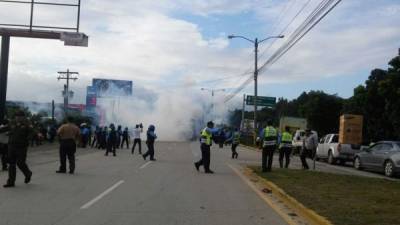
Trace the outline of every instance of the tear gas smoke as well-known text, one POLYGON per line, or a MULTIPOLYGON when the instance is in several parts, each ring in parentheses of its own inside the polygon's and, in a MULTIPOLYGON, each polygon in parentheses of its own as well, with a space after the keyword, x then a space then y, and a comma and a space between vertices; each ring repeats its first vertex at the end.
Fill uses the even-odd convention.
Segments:
POLYGON ((183 141, 192 139, 196 137, 207 121, 212 120, 218 123, 227 122, 227 110, 225 106, 222 102, 223 96, 214 96, 214 107, 211 108, 211 97, 209 93, 205 93, 188 88, 183 89, 150 91, 151 90, 135 86, 132 97, 118 97, 98 99, 98 105, 102 107, 106 112, 105 125, 112 123, 129 127, 130 131, 136 124, 143 123, 145 131, 150 124, 156 125, 156 132, 160 140, 167 141, 183 141))

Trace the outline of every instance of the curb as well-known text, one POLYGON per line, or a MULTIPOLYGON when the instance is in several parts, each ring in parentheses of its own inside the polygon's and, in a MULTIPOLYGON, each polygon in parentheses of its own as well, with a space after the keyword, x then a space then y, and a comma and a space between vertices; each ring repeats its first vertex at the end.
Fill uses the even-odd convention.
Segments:
POLYGON ((266 179, 255 174, 253 170, 247 167, 246 167, 244 171, 246 176, 251 177, 256 177, 257 181, 261 181, 264 185, 272 191, 272 193, 298 214, 307 220, 312 224, 317 225, 333 225, 329 220, 324 217, 321 216, 314 211, 306 207, 301 203, 299 202, 294 198, 289 195, 275 184, 267 180, 266 179))

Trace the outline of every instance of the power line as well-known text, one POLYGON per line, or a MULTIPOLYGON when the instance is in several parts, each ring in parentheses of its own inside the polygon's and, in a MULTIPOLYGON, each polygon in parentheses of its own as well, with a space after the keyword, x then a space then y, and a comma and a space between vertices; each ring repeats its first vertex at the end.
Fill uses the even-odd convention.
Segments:
MULTIPOLYGON (((302 7, 300 9, 290 21, 281 31, 279 34, 279 35, 283 35, 284 33, 297 18, 304 10, 309 4, 311 1, 312 0, 308 0, 308 1, 304 3, 302 7)), ((274 39, 264 51, 260 54, 260 58, 262 58, 269 49, 274 45, 277 40, 278 39, 274 39)))
MULTIPOLYGON (((328 14, 342 1, 340 0, 324 0, 317 6, 297 29, 292 33, 288 39, 269 59, 260 67, 259 72, 266 69, 266 68, 274 63, 279 59, 286 53, 296 44, 311 30, 328 14)), ((230 100, 238 93, 242 90, 249 84, 251 80, 247 80, 241 84, 233 93, 225 98, 225 102, 230 100)))

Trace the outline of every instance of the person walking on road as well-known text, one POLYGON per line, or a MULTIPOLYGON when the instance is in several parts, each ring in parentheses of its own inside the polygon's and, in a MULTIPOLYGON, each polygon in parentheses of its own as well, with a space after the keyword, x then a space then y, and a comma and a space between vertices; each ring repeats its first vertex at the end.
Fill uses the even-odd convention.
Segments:
POLYGON ((140 138, 142 131, 143 133, 143 126, 142 124, 138 125, 140 124, 136 125, 135 130, 134 128, 133 134, 134 142, 132 148, 132 154, 134 154, 134 151, 135 149, 137 143, 139 147, 139 154, 142 154, 141 147, 141 136, 140 138))
POLYGON ((7 119, 6 121, 5 119, 0 125, 0 152, 1 158, 2 170, 4 171, 8 170, 7 160, 8 158, 8 139, 9 141, 8 134, 9 128, 7 119))
POLYGON ((157 138, 157 135, 155 133, 155 127, 154 125, 150 125, 147 131, 147 138, 146 142, 148 149, 148 150, 143 156, 144 160, 146 160, 147 156, 150 156, 150 160, 152 161, 156 161, 156 159, 154 157, 154 143, 157 138))
POLYGON ((281 140, 279 148, 279 158, 280 168, 283 168, 283 160, 285 157, 285 168, 289 168, 288 167, 290 163, 290 157, 292 149, 292 142, 293 138, 290 132, 290 128, 286 126, 284 131, 281 136, 281 140))
POLYGON ((210 150, 212 143, 213 136, 212 133, 212 129, 214 128, 214 124, 212 121, 208 121, 206 129, 205 127, 201 132, 201 136, 200 140, 201 144, 201 158, 198 162, 194 163, 196 170, 199 171, 199 167, 202 166, 204 167, 205 173, 211 174, 215 173, 210 169, 210 150))
POLYGON ((114 157, 116 156, 116 148, 118 140, 117 134, 118 136, 117 130, 116 132, 114 124, 110 124, 110 130, 108 134, 107 141, 107 147, 106 151, 105 156, 108 156, 108 153, 111 152, 112 152, 114 157))
POLYGON ((263 131, 263 135, 262 136, 263 140, 262 159, 262 172, 270 172, 272 169, 273 155, 276 148, 277 142, 277 132, 275 128, 271 125, 273 124, 271 120, 269 120, 266 127, 263 131))
POLYGON ((236 127, 232 135, 232 144, 231 148, 232 152, 232 159, 236 158, 236 159, 238 158, 238 154, 236 150, 236 149, 240 142, 240 132, 236 127))
POLYGON ((128 127, 125 127, 124 132, 123 130, 122 136, 121 149, 123 149, 123 146, 125 142, 127 147, 129 150, 129 139, 130 139, 128 127))
POLYGON ((11 123, 9 128, 8 153, 8 161, 9 165, 8 172, 8 178, 7 182, 3 187, 5 188, 14 187, 16 178, 16 166, 21 170, 25 177, 24 181, 26 184, 30 182, 32 176, 32 172, 29 168, 26 163, 27 154, 27 150, 29 145, 29 140, 33 132, 33 128, 25 116, 25 113, 22 111, 17 111, 15 115, 15 121, 11 123))
POLYGON ((72 174, 75 172, 75 164, 76 142, 80 137, 80 129, 73 123, 73 119, 70 117, 68 117, 65 124, 64 124, 58 129, 57 133, 59 137, 60 141, 60 147, 59 151, 60 157, 60 165, 59 170, 55 171, 58 173, 66 173, 66 161, 68 157, 69 165, 69 173, 72 174))
POLYGON ((318 143, 318 137, 312 133, 311 129, 307 129, 305 138, 303 139, 303 143, 302 150, 300 154, 300 158, 302 163, 303 170, 304 169, 308 170, 309 168, 307 161, 306 162, 307 155, 311 155, 316 150, 318 143))

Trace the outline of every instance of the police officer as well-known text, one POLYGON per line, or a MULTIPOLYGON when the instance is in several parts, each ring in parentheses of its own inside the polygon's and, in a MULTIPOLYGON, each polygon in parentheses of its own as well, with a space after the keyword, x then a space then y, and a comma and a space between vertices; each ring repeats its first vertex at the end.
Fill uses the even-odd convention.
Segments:
POLYGON ((59 170, 56 171, 56 173, 66 173, 66 161, 68 157, 69 165, 69 174, 73 174, 75 170, 75 162, 76 144, 76 140, 79 140, 80 136, 80 129, 73 122, 72 124, 73 120, 71 116, 66 119, 66 123, 61 126, 57 131, 60 141, 60 147, 59 151, 60 157, 60 165, 59 170))
POLYGON ((290 132, 290 128, 286 126, 284 131, 281 136, 281 140, 279 148, 279 158, 280 168, 283 168, 283 160, 285 156, 285 168, 289 168, 288 167, 290 163, 290 156, 292 149, 292 140, 293 138, 290 132))
POLYGON ((200 140, 201 144, 201 153, 202 157, 198 162, 194 163, 196 170, 199 171, 199 167, 203 165, 205 172, 206 173, 210 174, 214 173, 210 168, 210 150, 212 143, 212 137, 213 139, 212 130, 215 124, 211 121, 209 121, 206 128, 204 128, 201 132, 201 136, 200 140))
POLYGON ((263 135, 262 136, 263 140, 262 159, 262 172, 266 172, 271 171, 273 159, 273 155, 276 148, 277 142, 277 133, 276 129, 272 126, 272 122, 273 121, 269 120, 266 127, 263 131, 263 135))
POLYGON ((128 127, 125 127, 124 132, 123 130, 122 136, 121 148, 122 150, 123 146, 125 142, 127 147, 129 150, 129 139, 130 139, 128 127))
POLYGON ((108 134, 107 141, 107 146, 105 156, 108 156, 108 153, 111 152, 113 153, 113 156, 116 156, 116 149, 118 138, 117 140, 117 135, 118 135, 116 130, 114 124, 110 124, 110 130, 108 134))
POLYGON ((15 115, 15 122, 12 122, 10 126, 8 146, 8 157, 9 169, 8 173, 9 177, 7 183, 3 187, 7 188, 15 186, 16 174, 16 165, 21 170, 25 177, 25 183, 29 183, 32 177, 32 173, 28 167, 26 163, 27 151, 29 144, 29 139, 33 132, 33 127, 29 123, 25 116, 25 113, 22 111, 17 111, 15 115))
POLYGON ((238 129, 236 127, 232 135, 232 144, 231 148, 232 152, 232 159, 236 158, 236 159, 238 158, 238 154, 236 150, 236 149, 240 142, 240 133, 238 129))
POLYGON ((147 138, 146 142, 148 149, 148 151, 143 155, 144 160, 146 160, 147 156, 150 156, 150 160, 152 161, 156 161, 156 159, 154 157, 154 143, 157 138, 157 136, 155 133, 155 127, 154 125, 150 125, 147 131, 147 138))

